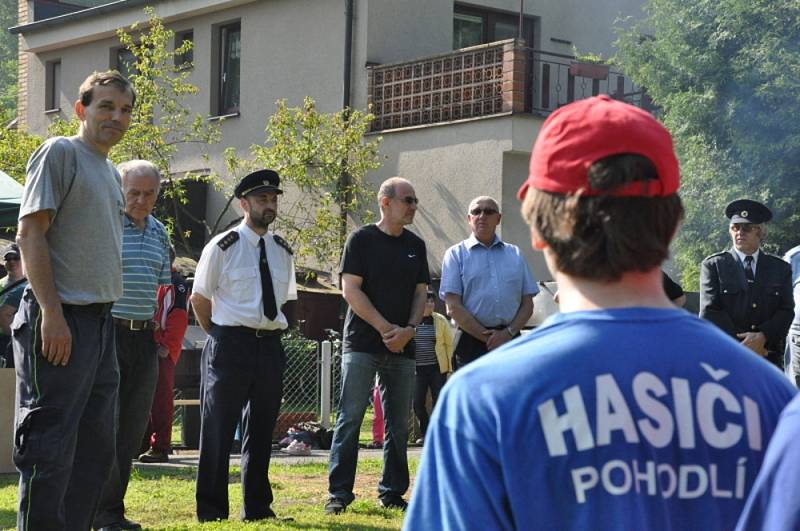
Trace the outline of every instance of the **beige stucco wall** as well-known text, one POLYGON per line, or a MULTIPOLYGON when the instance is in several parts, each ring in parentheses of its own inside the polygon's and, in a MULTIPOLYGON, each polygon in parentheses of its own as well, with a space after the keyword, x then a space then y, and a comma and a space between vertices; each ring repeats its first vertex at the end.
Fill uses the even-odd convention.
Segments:
POLYGON ((446 249, 469 235, 466 213, 469 202, 478 195, 490 195, 499 201, 504 218, 498 230, 501 237, 525 250, 528 261, 537 278, 550 279, 541 257, 531 251, 526 229, 519 214, 519 203, 514 195, 527 174, 528 152, 542 120, 531 116, 502 116, 461 122, 444 126, 395 131, 382 135, 382 151, 387 157, 381 169, 370 177, 375 186, 390 176, 399 175, 409 179, 413 183, 420 202, 415 221, 411 228, 425 240, 428 246, 428 262, 435 277, 441 272, 441 262, 446 249))
MULTIPOLYGON (((313 97, 322 111, 334 111, 341 107, 343 95, 345 0, 170 0, 156 3, 156 11, 176 32, 193 28, 195 66, 190 79, 201 91, 188 101, 194 111, 207 116, 211 111, 212 35, 217 25, 240 19, 242 27, 241 116, 222 122, 223 142, 210 148, 211 162, 202 161, 197 151, 184 150, 174 170, 183 171, 209 167, 224 172, 220 152, 231 145, 246 157, 251 144, 263 142, 266 120, 273 110, 275 100, 285 98, 295 106, 307 95, 313 97)), ((399 174, 412 180, 422 201, 414 228, 429 242, 430 264, 437 274, 445 248, 468 235, 465 213, 469 199, 485 193, 499 199, 505 215, 501 230, 503 238, 529 250, 527 231, 519 215, 515 193, 526 173, 527 159, 541 119, 521 114, 385 133, 381 153, 387 157, 382 168, 368 177, 375 185, 388 176, 399 174)), ((365 108, 367 100, 367 62, 382 63, 401 61, 449 51, 452 45, 452 0, 355 0, 352 94, 353 107, 365 108)), ((30 131, 43 134, 54 115, 44 115, 45 62, 59 58, 62 63, 61 117, 69 117, 78 86, 89 72, 110 67, 111 50, 118 46, 113 30, 146 18, 140 8, 135 8, 26 33, 23 40, 30 57, 29 102, 26 116, 30 131)), ((551 36, 573 41, 580 51, 607 52, 613 39, 612 24, 619 13, 638 14, 643 0, 532 2, 525 2, 525 13, 539 17, 540 44, 543 49, 571 54, 571 47, 549 41, 551 36)), ((519 0, 485 0, 468 2, 514 13, 519 7, 519 0)), ((535 274, 541 279, 550 278, 540 258, 530 252, 527 256, 535 274)), ((226 202, 223 195, 211 193, 207 206, 211 216, 226 202)))

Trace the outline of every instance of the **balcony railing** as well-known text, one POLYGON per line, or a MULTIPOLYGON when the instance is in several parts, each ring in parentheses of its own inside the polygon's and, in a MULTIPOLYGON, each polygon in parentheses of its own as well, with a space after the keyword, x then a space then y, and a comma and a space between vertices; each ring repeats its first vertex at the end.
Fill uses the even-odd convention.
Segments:
POLYGON ((572 101, 600 94, 606 94, 644 108, 650 108, 646 95, 621 73, 606 68, 580 64, 571 56, 540 51, 526 47, 512 39, 458 50, 449 53, 406 62, 369 67, 368 97, 375 118, 372 125, 373 131, 411 127, 493 115, 525 112, 545 115, 572 101))

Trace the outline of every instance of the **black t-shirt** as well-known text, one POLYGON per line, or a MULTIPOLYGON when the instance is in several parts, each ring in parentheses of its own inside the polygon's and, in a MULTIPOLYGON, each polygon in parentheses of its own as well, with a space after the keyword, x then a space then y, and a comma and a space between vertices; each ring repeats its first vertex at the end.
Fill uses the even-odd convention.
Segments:
MULTIPOLYGON (((361 288, 379 313, 391 323, 404 327, 409 321, 416 285, 430 283, 425 243, 418 236, 404 229, 401 235, 396 237, 385 234, 373 223, 354 231, 347 240, 341 262, 341 273, 357 275, 363 279, 361 288)), ((343 335, 343 351, 388 353, 379 332, 359 317, 348 306, 343 335)), ((414 357, 415 348, 413 340, 406 346, 401 354, 410 358, 414 357)))
POLYGON ((681 286, 671 279, 666 273, 662 271, 662 280, 663 288, 666 294, 670 300, 674 300, 685 294, 681 286))

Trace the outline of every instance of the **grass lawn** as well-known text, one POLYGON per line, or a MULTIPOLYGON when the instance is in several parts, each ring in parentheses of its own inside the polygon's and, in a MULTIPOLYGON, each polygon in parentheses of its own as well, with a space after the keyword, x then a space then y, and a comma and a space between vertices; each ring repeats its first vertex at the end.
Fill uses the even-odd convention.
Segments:
MULTIPOLYGON (((229 487, 231 507, 231 519, 226 522, 199 524, 194 519, 194 487, 195 469, 151 469, 134 471, 126 498, 127 516, 143 524, 146 529, 160 530, 221 529, 275 530, 282 529, 384 530, 401 529, 403 514, 398 510, 388 510, 377 507, 376 489, 382 462, 377 459, 360 459, 355 488, 356 500, 345 513, 334 516, 325 515, 323 509, 327 496, 327 463, 295 465, 272 465, 270 473, 275 500, 272 507, 280 518, 292 517, 293 521, 278 520, 245 524, 237 520, 241 504, 241 487, 237 469, 233 470, 229 487)), ((12 529, 16 520, 17 476, 13 475, 0 475, 0 529, 12 529)), ((417 460, 410 460, 412 479, 416 472, 417 460)))
MULTIPOLYGON (((270 477, 275 498, 272 508, 280 518, 291 517, 293 521, 280 520, 245 524, 238 520, 241 503, 241 487, 238 468, 232 470, 229 492, 231 519, 226 522, 200 524, 195 521, 194 489, 196 469, 156 469, 134 470, 126 499, 127 516, 143 525, 145 529, 162 530, 206 530, 225 529, 235 530, 322 529, 363 531, 368 530, 395 530, 401 528, 403 515, 400 511, 382 509, 377 506, 377 487, 382 464, 380 459, 363 459, 359 460, 355 489, 356 500, 345 513, 334 516, 325 515, 323 509, 327 496, 327 463, 316 463, 297 465, 270 465, 270 477)), ((17 475, 0 475, 0 530, 13 529, 16 523, 17 475)), ((370 408, 365 416, 360 435, 361 442, 371 442, 371 427, 372 413, 370 408)), ((418 463, 413 457, 409 460, 412 486, 418 463)))

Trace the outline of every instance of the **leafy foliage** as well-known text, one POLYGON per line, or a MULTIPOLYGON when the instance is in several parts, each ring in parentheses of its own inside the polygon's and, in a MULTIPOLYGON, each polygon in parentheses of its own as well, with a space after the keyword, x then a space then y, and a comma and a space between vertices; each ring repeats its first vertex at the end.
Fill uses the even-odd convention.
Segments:
POLYGON ((7 129, 0 127, 0 169, 23 185, 25 180, 27 160, 33 152, 41 143, 43 139, 35 135, 22 131, 14 129, 7 129))
POLYGON ((800 187, 796 184, 800 162, 800 122, 794 119, 800 109, 800 3, 777 0, 700 0, 693 2, 678 0, 649 0, 645 21, 624 24, 619 30, 617 61, 638 85, 647 87, 649 95, 662 110, 661 117, 672 133, 682 166, 683 183, 681 194, 687 209, 686 220, 676 242, 676 260, 682 271, 685 288, 697 288, 699 263, 704 257, 729 245, 723 209, 730 200, 743 197, 759 200, 769 205, 775 215, 766 249, 773 252, 783 251, 797 244, 800 231, 800 187))
POLYGON ((9 1, 0 3, 0 25, 3 29, 0 33, 0 125, 6 124, 13 118, 16 111, 17 81, 18 37, 10 33, 5 29, 17 25, 17 2, 9 1))
POLYGON ((258 165, 276 170, 290 190, 282 199, 276 228, 291 244, 299 261, 330 270, 338 264, 347 230, 347 217, 355 216, 364 221, 371 220, 374 214, 365 207, 374 199, 374 192, 363 179, 366 173, 380 166, 378 147, 381 138, 365 142, 364 136, 373 118, 371 114, 349 109, 333 113, 319 113, 312 98, 305 98, 302 107, 289 107, 284 99, 276 102, 277 110, 269 119, 266 130, 267 139, 264 145, 253 145, 251 150, 258 165))

